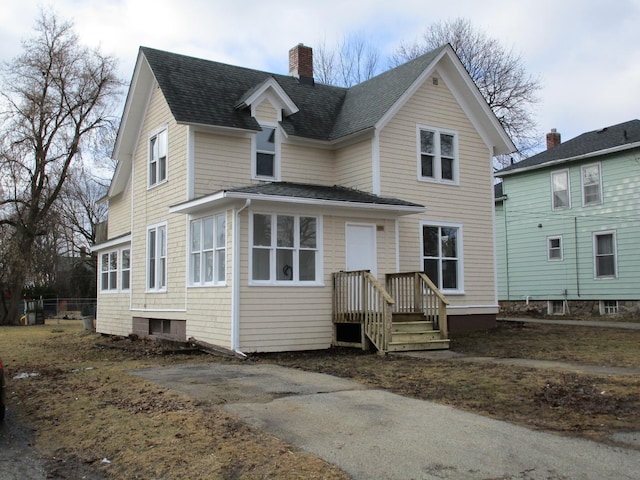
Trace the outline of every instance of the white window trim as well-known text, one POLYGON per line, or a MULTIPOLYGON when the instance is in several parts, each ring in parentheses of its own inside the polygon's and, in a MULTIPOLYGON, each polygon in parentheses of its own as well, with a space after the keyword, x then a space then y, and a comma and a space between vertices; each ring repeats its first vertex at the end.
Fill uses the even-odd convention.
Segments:
MULTIPOLYGON (((248 285, 253 286, 311 287, 324 286, 323 223, 321 215, 295 213, 260 211, 251 211, 249 215, 248 261, 248 285), (275 268, 276 262, 276 246, 275 248, 276 239, 275 235, 272 235, 272 244, 270 248, 270 280, 253 280, 253 240, 254 236, 253 227, 253 218, 255 214, 260 215, 272 215, 272 222, 275 222, 277 216, 292 216, 299 220, 295 223, 298 224, 300 217, 310 217, 316 219, 316 281, 290 281, 276 280, 275 268)), ((277 231, 272 228, 272 232, 277 231)), ((299 246, 295 247, 299 250, 299 246)))
POLYGON ((223 287, 227 285, 227 233, 227 211, 224 212, 217 212, 206 215, 190 216, 187 225, 187 280, 187 287, 191 288, 214 287, 223 287), (214 270, 213 281, 209 282, 202 281, 198 283, 194 283, 192 279, 191 247, 192 243, 191 233, 192 231, 191 226, 194 221, 202 221, 203 219, 212 217, 214 221, 214 243, 213 247, 214 265, 214 270), (225 276, 223 280, 218 281, 215 279, 216 261, 216 252, 220 250, 224 250, 225 254, 224 256, 225 276), (215 243, 215 240, 217 236, 217 230, 216 217, 223 216, 225 220, 225 239, 223 248, 218 248, 215 243))
POLYGON ((463 228, 463 224, 459 223, 455 223, 435 221, 420 221, 420 270, 423 270, 423 265, 424 253, 422 245, 424 245, 423 231, 423 227, 442 227, 457 228, 458 230, 458 279, 458 289, 447 289, 439 288, 442 292, 448 295, 461 295, 465 294, 464 283, 464 273, 463 228))
POLYGON ((251 136, 251 171, 252 179, 256 180, 275 181, 280 181, 281 175, 281 147, 282 135, 278 124, 274 123, 261 121, 259 125, 269 128, 273 128, 275 131, 275 136, 274 141, 275 145, 274 168, 274 177, 258 175, 257 172, 257 133, 252 135, 251 136))
POLYGON ((552 211, 563 210, 571 209, 572 205, 571 192, 571 180, 568 168, 561 170, 557 170, 550 172, 550 183, 551 203, 552 211), (565 207, 556 207, 554 203, 554 189, 553 178, 555 174, 559 174, 561 173, 566 173, 567 179, 567 189, 568 205, 565 207))
MULTIPOLYGON (((167 291, 168 279, 168 261, 169 257, 168 246, 168 231, 167 222, 162 222, 156 224, 148 225, 146 231, 145 245, 146 264, 145 285, 147 293, 164 293, 167 291), (161 227, 165 227, 165 237, 166 243, 165 248, 166 252, 165 259, 164 286, 158 287, 150 287, 149 282, 149 233, 153 230, 157 232, 161 227)), ((159 266, 161 264, 157 261, 160 257, 156 255, 156 280, 158 277, 159 266)), ((156 239, 156 253, 157 255, 160 244, 156 239)))
MULTIPOLYGON (((164 125, 154 130, 148 135, 147 144, 147 161, 146 166, 147 174, 147 190, 152 189, 167 182, 169 175, 169 138, 168 125, 164 125), (162 132, 166 132, 166 144, 167 142, 166 149, 167 148, 165 164, 165 178, 152 184, 149 172, 150 172, 150 164, 152 157, 151 144, 151 140, 161 134, 162 132)), ((156 179, 157 177, 158 170, 156 166, 156 179)))
POLYGON ((416 127, 417 166, 417 179, 421 182, 426 182, 453 185, 459 185, 459 167, 460 161, 458 141, 458 132, 451 130, 419 124, 416 127), (420 131, 429 131, 434 133, 434 139, 438 139, 434 143, 434 177, 428 177, 422 176, 421 142, 420 131), (453 170, 453 180, 441 179, 441 164, 440 135, 442 134, 453 136, 454 159, 453 170))
POLYGON ((564 300, 548 300, 547 303, 547 314, 550 315, 559 315, 557 316, 565 315, 566 311, 566 301, 564 300), (553 306, 554 302, 562 302, 562 312, 554 312, 553 310, 553 306))
POLYGON ((100 252, 99 261, 100 268, 99 271, 99 290, 101 294, 111 294, 118 293, 120 284, 119 278, 120 268, 119 270, 120 262, 120 250, 116 249, 100 252), (108 255, 109 268, 111 264, 110 258, 113 253, 116 253, 118 256, 116 262, 116 269, 114 270, 109 269, 106 273, 108 273, 108 284, 107 288, 103 288, 103 284, 102 277, 105 272, 103 269, 103 265, 102 262, 103 256, 108 255), (110 288, 111 283, 110 282, 111 274, 114 273, 116 277, 116 288, 110 288))
POLYGON ((592 238, 593 250, 593 276, 594 280, 613 280, 618 278, 618 266, 617 241, 616 230, 607 230, 601 231, 593 232, 592 238), (611 276, 597 276, 597 245, 596 236, 609 235, 610 233, 613 237, 614 265, 615 274, 611 276))
POLYGON ((619 313, 620 311, 619 305, 619 301, 617 300, 600 300, 599 303, 599 313, 604 316, 615 315, 619 313), (606 302, 615 302, 615 312, 606 312, 607 308, 605 305, 606 302))
POLYGON ((120 248, 119 256, 120 254, 119 262, 119 266, 118 277, 119 287, 120 291, 125 292, 129 292, 131 289, 131 285, 132 277, 131 273, 132 269, 131 268, 132 264, 131 247, 126 247, 121 249, 120 248), (122 275, 124 271, 128 271, 129 277, 129 287, 125 289, 122 285, 122 275), (128 269, 124 269, 123 264, 123 253, 125 250, 129 250, 129 265, 128 269))
POLYGON ((551 262, 558 262, 563 261, 563 239, 562 235, 556 235, 554 236, 548 236, 547 239, 547 260, 551 262), (560 241, 559 249, 560 253, 560 257, 558 258, 552 258, 551 255, 551 250, 550 241, 556 239, 560 241))
POLYGON ((582 206, 584 207, 588 206, 601 205, 603 201, 602 170, 601 163, 597 161, 596 163, 592 163, 581 166, 580 177, 581 175, 582 206), (599 184, 599 201, 597 202, 586 203, 585 196, 584 171, 587 167, 598 166, 599 184))

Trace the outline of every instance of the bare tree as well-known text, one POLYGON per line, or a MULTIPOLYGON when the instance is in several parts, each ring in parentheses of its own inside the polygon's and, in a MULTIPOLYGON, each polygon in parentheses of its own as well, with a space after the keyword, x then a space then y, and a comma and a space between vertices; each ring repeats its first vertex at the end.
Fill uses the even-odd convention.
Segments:
POLYGON ((351 34, 344 37, 334 50, 330 49, 323 40, 314 51, 314 74, 320 83, 349 87, 367 80, 379 73, 379 51, 373 42, 362 34, 351 34))
POLYGON ((533 110, 534 105, 539 101, 537 96, 541 87, 540 80, 527 73, 520 56, 505 48, 497 39, 489 37, 483 32, 474 28, 468 19, 460 18, 454 20, 432 24, 425 32, 420 42, 401 44, 392 57, 391 64, 396 66, 447 43, 451 45, 497 118, 518 147, 519 152, 523 155, 537 144, 538 135, 533 110))
POLYGON ((24 286, 31 269, 32 257, 39 237, 45 236, 49 230, 49 220, 59 199, 72 165, 78 158, 82 148, 111 121, 115 97, 123 83, 117 79, 115 59, 81 45, 71 23, 60 21, 51 11, 42 11, 36 23, 35 36, 23 43, 23 53, 2 68, 0 127, 2 138, 0 145, 0 167, 2 172, 0 191, 0 227, 7 232, 11 242, 6 249, 15 255, 3 258, 5 288, 10 292, 10 299, 4 311, 0 311, 0 324, 17 323, 19 304, 24 286))

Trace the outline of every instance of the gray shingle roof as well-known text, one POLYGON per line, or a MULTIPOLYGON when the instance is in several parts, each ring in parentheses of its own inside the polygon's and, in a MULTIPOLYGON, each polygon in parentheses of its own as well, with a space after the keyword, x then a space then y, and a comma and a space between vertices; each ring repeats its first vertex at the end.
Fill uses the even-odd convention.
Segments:
POLYGON ((395 198, 383 197, 359 190, 336 185, 332 186, 286 182, 271 182, 234 188, 225 190, 229 192, 244 193, 255 195, 278 196, 333 201, 395 206, 418 207, 424 207, 421 205, 395 198))
POLYGON ((435 50, 351 88, 343 88, 320 84, 310 85, 301 83, 292 76, 275 74, 167 52, 141 46, 141 51, 147 60, 175 118, 179 122, 231 127, 240 129, 259 130, 259 126, 248 110, 235 108, 247 94, 268 78, 273 77, 300 110, 282 121, 282 127, 290 135, 322 140, 334 140, 373 127, 436 57, 444 47, 435 50))
POLYGON ((534 167, 543 167, 545 164, 604 151, 629 144, 640 142, 640 120, 635 119, 630 121, 596 130, 582 134, 557 146, 509 166, 496 173, 499 177, 502 173, 515 172, 521 169, 528 169, 534 167))

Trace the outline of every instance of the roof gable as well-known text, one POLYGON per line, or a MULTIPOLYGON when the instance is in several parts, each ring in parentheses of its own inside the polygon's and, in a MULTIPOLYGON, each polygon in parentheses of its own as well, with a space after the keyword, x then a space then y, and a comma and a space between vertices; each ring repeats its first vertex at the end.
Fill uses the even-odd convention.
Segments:
POLYGON ((627 122, 584 133, 574 138, 526 159, 504 168, 495 174, 498 176, 504 176, 556 165, 567 162, 576 161, 634 148, 640 148, 640 120, 635 119, 627 122))

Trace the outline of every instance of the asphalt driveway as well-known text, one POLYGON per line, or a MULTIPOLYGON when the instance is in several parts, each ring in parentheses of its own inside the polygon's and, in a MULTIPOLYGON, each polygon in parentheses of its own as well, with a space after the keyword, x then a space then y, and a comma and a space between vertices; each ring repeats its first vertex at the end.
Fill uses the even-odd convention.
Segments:
POLYGON ((358 383, 336 377, 270 365, 213 363, 137 370, 130 373, 197 399, 223 405, 226 411, 255 426, 337 465, 355 479, 524 479, 528 480, 583 479, 640 479, 640 451, 538 432, 434 403, 404 397, 381 390, 369 389, 358 383))

